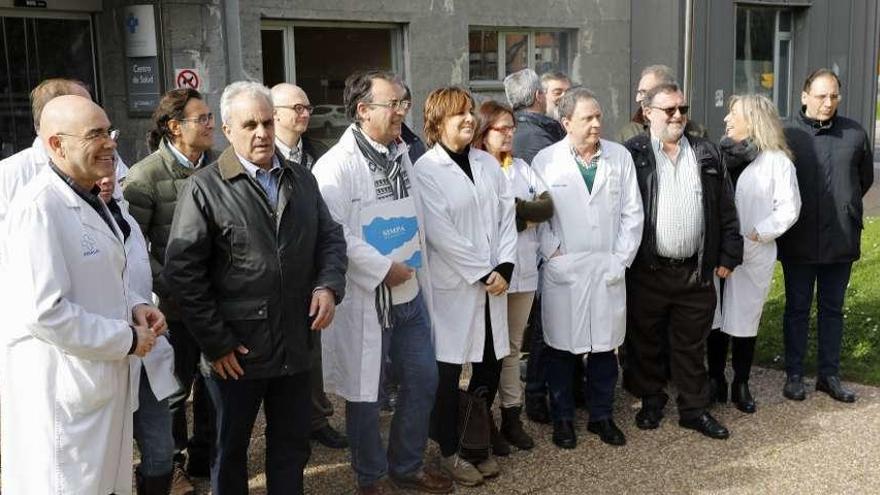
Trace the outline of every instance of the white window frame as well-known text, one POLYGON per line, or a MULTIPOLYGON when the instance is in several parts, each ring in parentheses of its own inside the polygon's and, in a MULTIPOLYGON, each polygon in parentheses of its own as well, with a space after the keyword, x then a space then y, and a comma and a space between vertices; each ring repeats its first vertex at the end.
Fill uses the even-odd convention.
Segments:
MULTIPOLYGON (((548 32, 559 33, 566 37, 567 51, 564 62, 563 72, 570 73, 572 41, 574 30, 562 28, 519 28, 476 25, 468 27, 468 36, 475 31, 497 31, 497 79, 489 80, 471 80, 470 65, 468 65, 468 78, 470 87, 477 90, 488 89, 497 89, 503 86, 503 80, 506 76, 506 35, 526 35, 528 40, 527 67, 534 70, 536 65, 536 47, 535 42, 536 34, 548 32)), ((468 53, 470 56, 470 49, 468 45, 468 53)))

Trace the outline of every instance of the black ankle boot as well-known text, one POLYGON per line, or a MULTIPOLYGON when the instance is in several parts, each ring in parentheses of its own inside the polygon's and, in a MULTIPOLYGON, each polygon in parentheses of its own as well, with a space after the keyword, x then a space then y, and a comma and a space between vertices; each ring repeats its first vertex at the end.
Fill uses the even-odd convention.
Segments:
POLYGON ((501 432, 509 443, 522 450, 531 450, 534 446, 534 441, 523 429, 523 425, 520 419, 521 407, 517 406, 508 408, 501 408, 501 415, 502 419, 501 432))
POLYGON ((492 451, 493 454, 497 456, 506 456, 510 455, 511 451, 510 445, 505 438, 499 431, 494 422, 493 416, 490 410, 489 414, 490 440, 492 451))
POLYGON ((173 470, 172 472, 165 475, 148 477, 142 476, 136 471, 136 490, 138 495, 167 495, 171 492, 173 470))
POLYGON ((749 390, 748 382, 734 382, 731 386, 731 400, 734 404, 736 408, 743 412, 751 414, 756 412, 756 404, 749 390))
POLYGON ((726 403, 728 400, 728 394, 727 383, 725 379, 709 376, 710 401, 718 403, 726 403))

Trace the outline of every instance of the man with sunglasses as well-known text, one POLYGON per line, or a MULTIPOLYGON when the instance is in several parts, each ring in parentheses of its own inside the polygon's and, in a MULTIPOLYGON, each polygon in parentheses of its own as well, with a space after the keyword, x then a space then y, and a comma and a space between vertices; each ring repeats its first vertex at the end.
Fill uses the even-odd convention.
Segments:
POLYGON ((679 425, 699 432, 711 438, 726 439, 729 431, 709 414, 709 383, 704 361, 706 340, 712 323, 716 301, 713 279, 714 275, 724 278, 742 261, 742 239, 736 214, 732 186, 716 146, 705 139, 685 135, 688 108, 683 94, 675 83, 662 83, 648 91, 641 105, 649 125, 649 134, 635 137, 625 143, 633 157, 645 213, 642 241, 635 260, 627 274, 627 382, 632 392, 642 400, 642 407, 635 417, 639 429, 659 428, 668 397, 665 391, 668 367, 678 394, 679 425))
MULTIPOLYGON (((452 480, 424 467, 423 458, 428 438, 429 420, 438 384, 438 371, 435 359, 425 274, 391 258, 368 242, 362 225, 371 208, 403 200, 416 200, 419 191, 412 182, 413 168, 408 155, 408 147, 401 138, 403 121, 411 105, 402 82, 394 73, 376 69, 355 73, 347 78, 343 96, 347 116, 353 122, 340 139, 315 165, 313 172, 333 218, 344 226, 349 268, 346 277, 349 298, 340 306, 335 320, 322 336, 325 376, 328 387, 346 400, 346 427, 351 448, 351 465, 356 474, 359 495, 396 493, 396 487, 431 493, 447 493, 453 490, 452 480), (386 449, 380 434, 380 411, 379 392, 384 363, 389 354, 399 386, 399 394, 386 449)), ((425 254, 422 217, 416 209, 421 254, 425 254)))

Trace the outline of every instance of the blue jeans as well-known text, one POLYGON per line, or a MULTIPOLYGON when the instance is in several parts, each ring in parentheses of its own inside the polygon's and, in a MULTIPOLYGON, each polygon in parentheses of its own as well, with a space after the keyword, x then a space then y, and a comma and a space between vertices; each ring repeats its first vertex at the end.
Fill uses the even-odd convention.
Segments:
POLYGON ((138 471, 142 477, 154 477, 166 475, 171 472, 173 466, 174 444, 172 434, 172 418, 168 405, 168 399, 157 400, 150 386, 146 371, 142 366, 138 395, 139 405, 133 416, 133 433, 141 454, 141 461, 138 471))
POLYGON ((382 442, 379 423, 380 402, 346 402, 346 427, 351 449, 351 465, 356 473, 359 486, 370 486, 388 474, 406 476, 417 472, 421 469, 428 436, 430 414, 433 407, 438 378, 429 317, 421 292, 413 301, 392 307, 393 328, 384 331, 383 339, 382 360, 390 353, 392 369, 399 381, 399 398, 391 424, 387 452, 382 442))
MULTIPOLYGON (((618 376, 617 359, 613 351, 597 353, 586 354, 586 374, 585 395, 589 404, 589 421, 598 421, 612 417, 614 392, 618 376)), ((552 420, 557 421, 572 421, 574 417, 573 373, 577 366, 583 366, 583 360, 581 356, 547 346, 545 349, 547 362, 547 376, 549 388, 552 420)))
POLYGON ((280 494, 302 494, 304 490, 303 471, 311 453, 309 441, 311 410, 311 398, 310 373, 306 372, 261 379, 224 379, 214 376, 207 378, 208 390, 216 407, 216 454, 211 469, 212 494, 217 495, 246 495, 248 491, 247 453, 254 423, 262 404, 266 422, 265 434, 266 448, 265 466, 267 494, 271 495, 280 494))
POLYGON ((804 375, 803 361, 806 353, 809 324, 809 315, 815 287, 817 296, 818 330, 818 375, 823 376, 838 376, 843 325, 843 307, 846 288, 850 278, 852 263, 818 264, 799 264, 783 262, 786 302, 783 320, 783 326, 785 349, 785 366, 787 375, 804 375))

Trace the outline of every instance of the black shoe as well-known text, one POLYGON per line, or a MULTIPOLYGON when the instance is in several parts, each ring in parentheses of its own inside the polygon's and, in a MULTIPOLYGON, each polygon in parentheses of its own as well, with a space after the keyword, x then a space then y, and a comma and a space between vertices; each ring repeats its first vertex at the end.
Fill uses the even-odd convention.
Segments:
POLYGON ((701 416, 691 419, 679 419, 679 425, 684 428, 696 430, 706 436, 715 439, 727 439, 729 436, 729 431, 709 414, 705 412, 701 416))
POLYGON ((527 417, 532 421, 543 424, 550 424, 551 420, 548 406, 546 396, 542 394, 528 395, 527 393, 525 400, 525 405, 527 417))
POLYGON ((573 422, 570 420, 565 420, 561 421, 553 421, 553 431, 552 440, 554 444, 563 449, 573 449, 577 446, 577 441, 573 422))
POLYGON ((828 377, 819 376, 816 383, 816 390, 827 393, 829 396, 838 401, 848 403, 852 403, 856 401, 857 397, 855 393, 843 386, 838 375, 826 376, 828 377))
POLYGON ((175 463, 183 466, 185 460, 185 471, 188 476, 192 478, 210 478, 210 457, 208 449, 195 449, 191 446, 187 449, 188 457, 183 457, 182 453, 175 457, 175 463))
POLYGON ((717 403, 726 403, 728 400, 728 394, 727 383, 725 379, 720 379, 713 377, 709 377, 710 400, 717 403))
POLYGON ((805 400, 806 396, 805 388, 802 375, 788 375, 783 390, 783 394, 787 399, 792 400, 801 401, 805 400))
POLYGON ((534 440, 523 430, 523 425, 520 419, 521 407, 501 408, 502 423, 501 426, 501 433, 509 443, 522 450, 531 450, 534 446, 534 440))
POLYGON ((659 428, 663 415, 662 410, 656 408, 643 406, 636 415, 636 424, 639 429, 646 430, 655 429, 659 428))
POLYGON ((622 431, 617 427, 612 418, 601 420, 588 422, 587 430, 598 435, 603 442, 610 445, 621 446, 626 444, 626 439, 622 431))
POLYGON ((504 436, 499 431, 495 424, 493 415, 490 410, 489 415, 490 441, 493 455, 505 457, 511 454, 511 447, 504 436))
POLYGON ((745 413, 751 414, 756 412, 756 404, 749 390, 748 382, 734 382, 731 386, 731 400, 734 404, 736 408, 745 413))
POLYGON ((344 449, 350 446, 345 435, 337 431, 331 426, 329 424, 317 430, 311 432, 310 438, 329 448, 336 449, 344 449))

